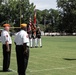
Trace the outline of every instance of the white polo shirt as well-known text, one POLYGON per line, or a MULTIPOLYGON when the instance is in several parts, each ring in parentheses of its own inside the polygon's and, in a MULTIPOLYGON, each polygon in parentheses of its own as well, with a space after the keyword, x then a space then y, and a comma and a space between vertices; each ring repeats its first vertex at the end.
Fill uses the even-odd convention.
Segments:
POLYGON ((27 32, 23 30, 20 31, 16 34, 14 42, 17 44, 15 45, 23 45, 23 43, 24 43, 28 44, 26 45, 29 46, 29 38, 27 32))
POLYGON ((9 44, 12 44, 12 41, 8 31, 4 30, 1 32, 1 40, 2 44, 5 44, 6 42, 7 40, 9 44))

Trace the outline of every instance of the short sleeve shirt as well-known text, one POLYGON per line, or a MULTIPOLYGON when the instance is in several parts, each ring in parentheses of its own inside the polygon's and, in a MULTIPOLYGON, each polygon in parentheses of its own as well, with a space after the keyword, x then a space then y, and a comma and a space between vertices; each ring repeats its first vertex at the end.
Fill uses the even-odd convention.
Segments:
POLYGON ((5 45, 6 41, 10 44, 12 44, 12 41, 8 31, 4 30, 1 32, 1 41, 3 45, 4 43, 5 45))
POLYGON ((27 32, 23 30, 20 31, 16 34, 14 42, 17 44, 15 45, 23 45, 23 43, 24 43, 28 44, 26 45, 29 46, 29 38, 27 32))

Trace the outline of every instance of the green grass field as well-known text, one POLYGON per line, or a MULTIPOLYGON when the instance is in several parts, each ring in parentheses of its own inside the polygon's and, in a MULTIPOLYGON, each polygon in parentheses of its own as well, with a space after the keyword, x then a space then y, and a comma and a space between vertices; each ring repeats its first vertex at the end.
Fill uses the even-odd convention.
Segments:
MULTIPOLYGON (((53 37, 49 36, 44 36, 43 38, 42 36, 42 41, 43 47, 41 48, 30 48, 30 55, 29 62, 27 70, 27 75, 76 75, 76 36, 57 36, 53 37)), ((12 71, 14 72, 0 72, 0 75, 17 75, 17 70, 16 59, 15 46, 13 43, 12 48, 11 60, 10 69, 14 70, 12 71)), ((3 60, 2 55, 2 51, 1 42, 0 44, 0 70, 2 70, 2 58, 3 60)))

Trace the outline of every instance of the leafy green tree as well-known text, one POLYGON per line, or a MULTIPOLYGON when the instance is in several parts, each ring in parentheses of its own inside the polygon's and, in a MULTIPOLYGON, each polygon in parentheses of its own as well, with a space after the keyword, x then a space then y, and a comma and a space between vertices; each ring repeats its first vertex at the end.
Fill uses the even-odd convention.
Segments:
POLYGON ((0 24, 2 25, 4 23, 11 23, 13 27, 14 24, 15 27, 19 27, 20 25, 20 23, 29 23, 29 19, 30 15, 35 15, 33 14, 34 12, 34 4, 32 3, 33 4, 29 4, 29 0, 9 0, 9 2, 7 3, 2 4, 1 2, 0 9, 0 13, 1 17, 0 24))
POLYGON ((65 32, 70 33, 76 32, 76 0, 57 0, 57 4, 60 11, 60 14, 61 18, 60 16, 61 22, 60 24, 63 25, 61 27, 59 26, 61 30, 65 32))
POLYGON ((39 23, 43 24, 46 29, 44 30, 47 31, 48 31, 52 32, 57 31, 57 24, 58 14, 59 14, 58 10, 52 9, 46 10, 46 9, 42 11, 41 12, 41 20, 43 20, 39 23), (47 25, 48 25, 48 26, 47 27, 47 25))
POLYGON ((58 18, 59 13, 58 10, 53 9, 49 9, 48 21, 49 19, 50 23, 49 23, 52 28, 52 32, 56 32, 57 30, 57 23, 58 21, 57 22, 58 18))

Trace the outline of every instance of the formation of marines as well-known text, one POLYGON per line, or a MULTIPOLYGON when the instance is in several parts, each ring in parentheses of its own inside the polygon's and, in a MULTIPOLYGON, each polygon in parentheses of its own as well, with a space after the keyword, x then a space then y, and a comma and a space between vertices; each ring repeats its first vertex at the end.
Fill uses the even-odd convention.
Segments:
POLYGON ((41 49, 42 46, 41 33, 40 27, 35 25, 31 25, 30 27, 30 24, 27 30, 28 34, 29 34, 30 46, 32 48, 36 48, 40 46, 41 49))

